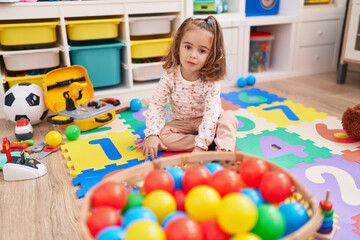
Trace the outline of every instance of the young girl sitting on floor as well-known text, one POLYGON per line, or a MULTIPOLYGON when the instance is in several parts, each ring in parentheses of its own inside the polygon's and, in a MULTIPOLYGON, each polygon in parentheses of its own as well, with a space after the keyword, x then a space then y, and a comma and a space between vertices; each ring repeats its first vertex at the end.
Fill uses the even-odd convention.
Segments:
POLYGON ((225 151, 235 151, 236 132, 238 123, 231 111, 222 111, 220 95, 220 80, 224 79, 226 72, 224 41, 221 27, 214 17, 210 16, 205 19, 198 19, 188 18, 181 25, 177 31, 168 54, 164 58, 165 62, 163 67, 166 71, 160 80, 157 89, 150 102, 146 117, 145 141, 142 152, 147 160, 149 154, 152 160, 156 158, 158 150, 181 151, 206 151, 215 146, 212 150, 225 151), (170 119, 165 123, 166 104, 169 98, 170 108, 170 119))

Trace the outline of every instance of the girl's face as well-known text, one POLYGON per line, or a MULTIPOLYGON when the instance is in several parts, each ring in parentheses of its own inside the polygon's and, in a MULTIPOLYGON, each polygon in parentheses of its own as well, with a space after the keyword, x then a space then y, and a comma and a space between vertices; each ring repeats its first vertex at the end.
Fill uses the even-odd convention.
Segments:
POLYGON ((201 68, 205 65, 206 61, 211 49, 213 37, 212 34, 207 31, 196 28, 191 28, 193 29, 187 30, 181 40, 179 54, 181 67, 181 73, 184 79, 191 81, 195 81, 200 77, 199 72, 201 68))

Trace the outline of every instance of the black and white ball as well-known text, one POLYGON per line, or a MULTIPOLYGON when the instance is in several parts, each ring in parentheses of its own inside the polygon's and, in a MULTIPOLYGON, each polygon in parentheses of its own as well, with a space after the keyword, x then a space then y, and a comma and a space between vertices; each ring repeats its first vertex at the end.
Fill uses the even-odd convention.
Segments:
POLYGON ((4 96, 3 105, 3 110, 7 118, 12 121, 16 123, 16 121, 24 118, 28 119, 32 125, 36 125, 46 118, 48 111, 45 102, 44 97, 44 93, 43 89, 39 86, 35 84, 29 83, 20 83, 13 86, 7 90, 4 96))

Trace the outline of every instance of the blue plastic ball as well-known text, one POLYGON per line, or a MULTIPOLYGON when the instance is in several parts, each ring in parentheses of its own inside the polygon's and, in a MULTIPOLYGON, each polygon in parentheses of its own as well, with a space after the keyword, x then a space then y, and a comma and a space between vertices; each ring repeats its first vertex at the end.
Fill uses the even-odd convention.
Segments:
POLYGON ((125 230, 133 221, 142 219, 145 220, 149 220, 155 222, 157 222, 158 221, 156 216, 154 212, 151 210, 145 207, 135 207, 128 210, 123 217, 123 226, 125 230))
POLYGON ((265 202, 258 189, 249 188, 246 188, 242 189, 241 193, 244 194, 250 198, 257 207, 265 203, 265 202))
POLYGON ((285 236, 293 232, 298 230, 301 227, 309 220, 309 216, 307 211, 303 205, 297 202, 288 202, 290 203, 285 203, 280 205, 279 210, 282 214, 284 217, 286 221, 286 229, 284 235, 285 236))
POLYGON ((168 173, 172 176, 173 179, 175 184, 174 189, 175 190, 183 189, 182 183, 182 179, 184 175, 185 172, 182 169, 178 168, 167 168, 168 173))
POLYGON ((132 99, 130 103, 130 109, 135 112, 139 111, 142 107, 142 103, 140 99, 134 98, 136 99, 132 99))
POLYGON ((125 234, 124 230, 120 227, 116 226, 109 226, 111 227, 107 227, 100 231, 96 236, 96 240, 120 240, 124 239, 125 235, 125 234))
POLYGON ((188 215, 184 212, 180 211, 175 211, 167 215, 164 219, 161 224, 162 228, 165 229, 165 228, 171 221, 180 217, 186 216, 188 215))
POLYGON ((250 85, 251 86, 255 84, 256 80, 255 76, 251 75, 249 75, 246 79, 247 85, 250 85))
POLYGON ((211 173, 212 174, 213 174, 218 171, 223 169, 224 168, 221 164, 214 162, 212 162, 205 165, 205 166, 211 173))
POLYGON ((244 77, 240 77, 237 81, 237 85, 242 88, 246 86, 247 82, 245 78, 244 77))

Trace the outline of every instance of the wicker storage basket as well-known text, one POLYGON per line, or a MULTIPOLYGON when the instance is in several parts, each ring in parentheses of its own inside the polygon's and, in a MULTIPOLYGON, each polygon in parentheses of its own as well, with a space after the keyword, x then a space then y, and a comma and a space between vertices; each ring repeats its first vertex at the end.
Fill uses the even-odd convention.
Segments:
MULTIPOLYGON (((241 163, 251 158, 260 158, 255 156, 238 152, 237 153, 225 152, 201 152, 197 153, 193 153, 181 154, 151 161, 123 170, 110 176, 99 183, 89 190, 84 199, 83 205, 80 212, 80 226, 83 239, 94 239, 90 233, 86 224, 91 207, 90 202, 91 197, 95 189, 105 182, 119 182, 129 188, 129 192, 132 188, 136 188, 143 192, 143 188, 138 185, 146 176, 150 172, 155 169, 162 169, 166 167, 172 167, 176 166, 181 168, 184 170, 194 165, 204 165, 213 161, 217 161, 226 168, 229 168, 238 171, 241 163)), ((292 179, 295 189, 292 196, 295 200, 303 204, 308 210, 311 219, 303 226, 295 232, 284 237, 283 240, 288 240, 292 239, 303 240, 309 239, 320 227, 323 219, 318 203, 312 195, 298 179, 292 174, 288 172, 280 166, 269 161, 265 160, 269 165, 272 170, 276 170, 286 174, 292 179)))

